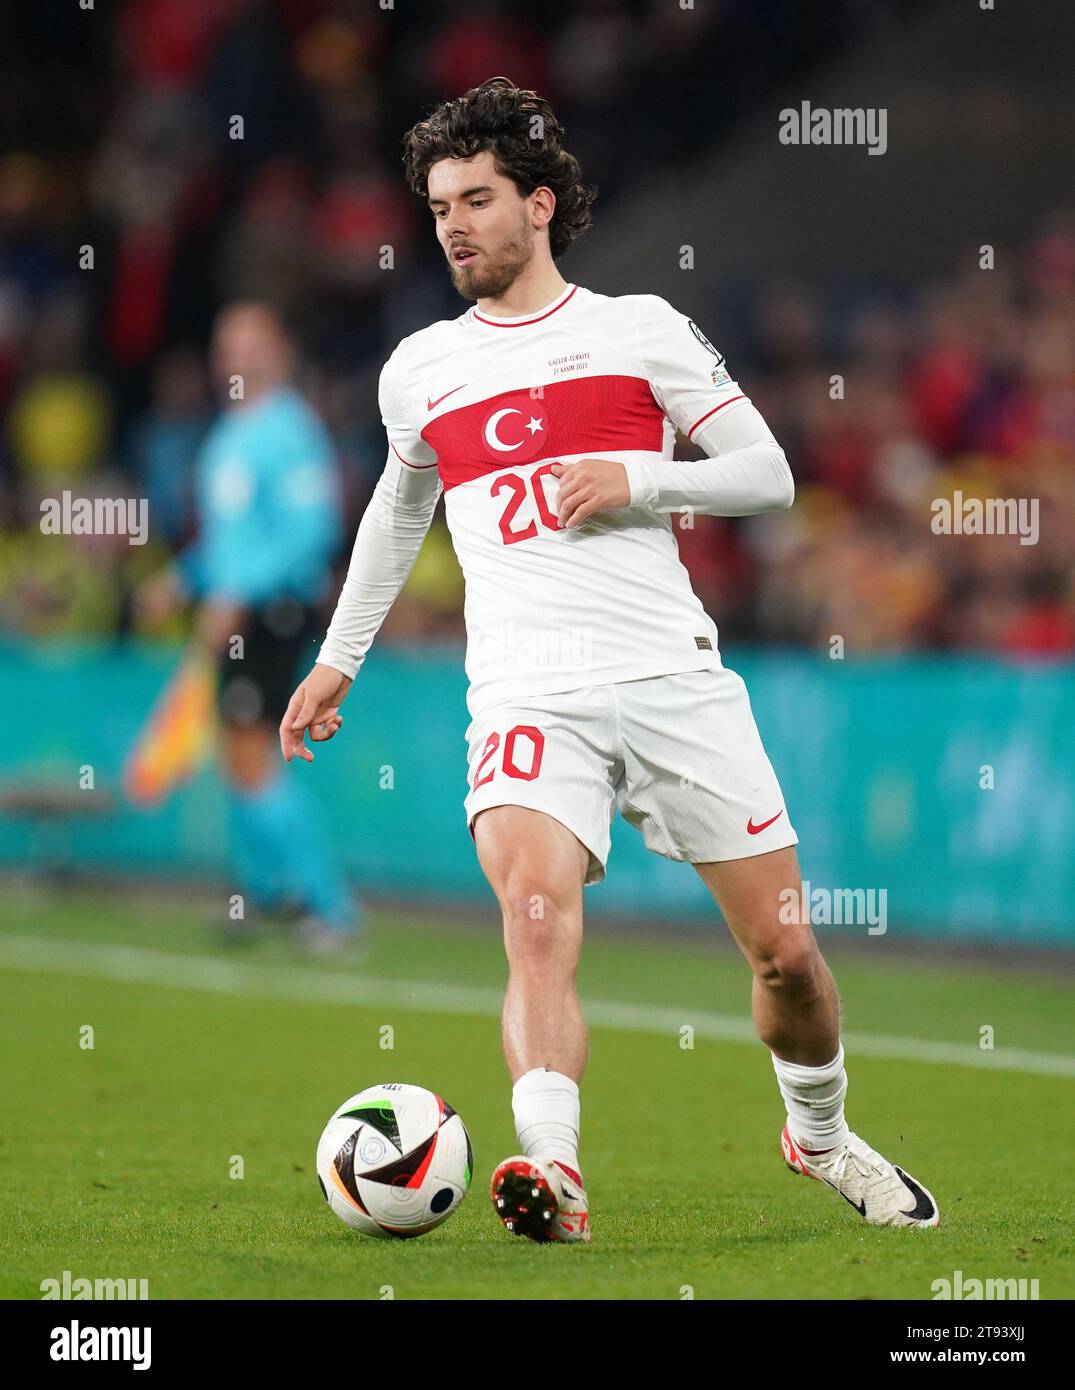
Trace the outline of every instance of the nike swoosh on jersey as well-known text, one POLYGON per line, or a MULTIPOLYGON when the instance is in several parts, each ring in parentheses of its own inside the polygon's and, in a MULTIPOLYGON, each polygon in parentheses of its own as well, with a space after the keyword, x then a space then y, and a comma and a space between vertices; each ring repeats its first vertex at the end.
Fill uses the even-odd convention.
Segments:
POLYGON ((431 411, 446 398, 464 387, 466 383, 462 385, 454 388, 432 402, 427 395, 427 411, 431 411))
POLYGON ((747 829, 748 834, 755 835, 766 829, 783 815, 783 809, 774 816, 765 822, 759 825, 754 825, 752 817, 748 820, 747 829))

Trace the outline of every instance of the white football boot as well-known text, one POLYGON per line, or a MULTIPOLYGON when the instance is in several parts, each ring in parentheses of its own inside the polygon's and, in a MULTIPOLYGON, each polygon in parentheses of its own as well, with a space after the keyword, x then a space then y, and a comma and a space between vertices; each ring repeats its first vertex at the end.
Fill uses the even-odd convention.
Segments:
POLYGON ((500 1163, 492 1176, 490 1193, 497 1215, 509 1232, 538 1242, 587 1243, 591 1240, 588 1199, 579 1174, 557 1160, 530 1159, 524 1156, 515 1156, 500 1163))
POLYGON ((793 1141, 786 1124, 781 1134, 781 1149, 786 1163, 792 1171, 823 1181, 833 1188, 870 1224, 888 1226, 935 1227, 939 1225, 939 1212, 932 1194, 915 1179, 868 1146, 864 1140, 852 1133, 836 1148, 820 1153, 805 1150, 793 1141))

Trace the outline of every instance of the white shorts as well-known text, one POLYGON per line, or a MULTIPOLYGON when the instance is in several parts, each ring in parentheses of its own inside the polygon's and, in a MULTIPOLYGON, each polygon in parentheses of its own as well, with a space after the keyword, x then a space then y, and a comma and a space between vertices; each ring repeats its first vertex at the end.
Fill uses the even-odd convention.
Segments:
POLYGON ((724 667, 589 687, 487 707, 468 726, 469 790, 465 803, 470 829, 478 812, 500 805, 518 805, 545 812, 568 827, 591 853, 586 884, 603 879, 610 846, 610 825, 617 809, 643 834, 646 847, 673 860, 700 863, 747 858, 798 843, 774 772, 764 751, 741 677, 724 667))

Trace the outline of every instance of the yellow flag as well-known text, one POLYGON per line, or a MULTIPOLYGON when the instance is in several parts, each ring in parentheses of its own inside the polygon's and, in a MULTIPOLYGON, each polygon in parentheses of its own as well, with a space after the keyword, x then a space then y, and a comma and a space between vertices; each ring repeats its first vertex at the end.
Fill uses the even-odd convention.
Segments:
POLYGON ((198 769, 207 758, 213 745, 215 730, 215 673, 211 660, 198 651, 186 658, 163 691, 135 742, 124 769, 124 787, 133 803, 146 806, 157 804, 198 769))

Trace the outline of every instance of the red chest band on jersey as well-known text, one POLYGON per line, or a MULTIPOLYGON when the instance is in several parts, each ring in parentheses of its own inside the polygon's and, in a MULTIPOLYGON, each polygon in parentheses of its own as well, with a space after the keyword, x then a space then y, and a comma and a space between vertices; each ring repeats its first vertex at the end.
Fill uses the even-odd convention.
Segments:
POLYGON ((437 453, 439 474, 445 490, 515 464, 582 454, 595 456, 624 451, 662 452, 664 436, 664 415, 643 378, 607 374, 552 382, 534 390, 511 391, 443 413, 425 426, 420 435, 437 453))

